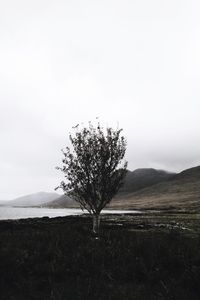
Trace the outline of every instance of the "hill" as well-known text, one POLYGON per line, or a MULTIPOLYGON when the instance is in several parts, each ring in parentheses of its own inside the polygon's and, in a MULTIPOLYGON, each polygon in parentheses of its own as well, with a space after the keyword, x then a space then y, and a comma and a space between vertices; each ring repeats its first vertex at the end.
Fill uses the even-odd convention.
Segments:
MULTIPOLYGON (((162 170, 158 170, 151 168, 140 168, 142 169, 137 169, 134 171, 128 171, 126 176, 125 179, 124 184, 120 190, 118 195, 121 197, 126 195, 157 183, 165 181, 171 178, 176 174, 174 173, 170 173, 162 170)), ((50 207, 55 207, 55 208, 59 207, 66 208, 79 207, 77 203, 68 197, 64 195, 57 198, 57 199, 46 204, 43 206, 50 207)))
POLYGON ((110 207, 114 208, 137 209, 163 209, 200 210, 200 166, 192 168, 185 170, 178 174, 174 175, 167 180, 163 182, 158 183, 150 187, 147 187, 129 194, 123 195, 118 195, 114 201, 110 205, 110 207))
POLYGON ((181 180, 179 179, 186 181, 196 180, 200 180, 200 166, 195 167, 191 168, 190 168, 183 171, 179 173, 172 177, 173 180, 181 180))
POLYGON ((175 175, 175 173, 171 173, 163 170, 158 170, 151 168, 141 168, 133 171, 128 171, 125 180, 123 187, 120 189, 119 194, 125 194, 134 192, 157 183, 165 181, 171 178, 175 175))
POLYGON ((54 200, 49 202, 42 205, 43 207, 58 208, 79 208, 79 206, 77 202, 76 202, 72 199, 66 195, 63 195, 54 200))
MULTIPOLYGON (((118 209, 168 209, 191 210, 196 210, 200 211, 200 166, 185 170, 177 174, 155 169, 138 169, 132 172, 129 170, 126 176, 124 184, 117 195, 107 208, 118 209)), ((79 207, 77 203, 70 198, 64 195, 60 196, 55 193, 47 193, 42 192, 25 196, 9 201, 9 205, 16 206, 39 206, 57 208, 72 208, 79 207)))
POLYGON ((37 192, 39 193, 36 193, 19 197, 13 200, 7 201, 7 203, 6 204, 10 206, 39 206, 43 205, 43 204, 54 200, 59 197, 59 194, 55 193, 37 192))

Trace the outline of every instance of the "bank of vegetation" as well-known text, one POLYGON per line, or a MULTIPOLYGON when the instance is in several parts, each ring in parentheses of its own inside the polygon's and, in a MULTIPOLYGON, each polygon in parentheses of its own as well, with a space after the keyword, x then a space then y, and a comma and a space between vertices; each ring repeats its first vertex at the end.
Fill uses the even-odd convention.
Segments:
POLYGON ((193 214, 149 213, 144 215, 122 216, 102 216, 100 239, 96 239, 92 234, 90 216, 77 216, 51 219, 45 218, 14 221, 0 221, 0 267, 1 271, 0 282, 0 300, 6 300, 39 299, 43 300, 48 299, 64 300, 69 299, 187 299, 200 299, 200 232, 199 215, 193 214))

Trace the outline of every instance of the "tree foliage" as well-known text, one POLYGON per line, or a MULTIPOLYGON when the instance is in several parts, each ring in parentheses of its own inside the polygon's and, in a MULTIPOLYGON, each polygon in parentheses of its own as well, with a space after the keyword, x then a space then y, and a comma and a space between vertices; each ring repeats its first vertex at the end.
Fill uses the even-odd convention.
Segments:
POLYGON ((93 215, 99 215, 101 211, 111 200, 118 191, 122 184, 126 173, 127 162, 123 162, 126 149, 126 140, 121 134, 122 129, 115 130, 111 128, 107 128, 104 130, 99 124, 95 127, 89 122, 89 126, 79 130, 77 128, 75 134, 69 136, 72 146, 72 150, 68 147, 62 150, 64 157, 62 161, 63 166, 59 168, 64 174, 66 181, 62 181, 60 185, 64 192, 66 194, 71 197, 80 204, 81 208, 86 210, 93 215))

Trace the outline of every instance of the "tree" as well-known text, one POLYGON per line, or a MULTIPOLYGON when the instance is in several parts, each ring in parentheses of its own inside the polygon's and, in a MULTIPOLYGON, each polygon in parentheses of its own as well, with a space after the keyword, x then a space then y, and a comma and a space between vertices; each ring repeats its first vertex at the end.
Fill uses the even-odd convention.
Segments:
POLYGON ((115 130, 111 128, 106 128, 105 130, 98 124, 95 128, 89 121, 89 126, 79 130, 78 125, 74 127, 75 131, 74 135, 68 135, 72 145, 72 150, 68 147, 62 150, 64 157, 62 160, 63 166, 56 168, 64 172, 66 182, 62 181, 59 187, 69 196, 79 203, 81 209, 86 209, 93 217, 93 232, 98 235, 100 220, 100 213, 105 206, 109 203, 122 185, 126 172, 127 162, 123 162, 126 149, 126 141, 124 137, 120 136, 122 129, 115 130))

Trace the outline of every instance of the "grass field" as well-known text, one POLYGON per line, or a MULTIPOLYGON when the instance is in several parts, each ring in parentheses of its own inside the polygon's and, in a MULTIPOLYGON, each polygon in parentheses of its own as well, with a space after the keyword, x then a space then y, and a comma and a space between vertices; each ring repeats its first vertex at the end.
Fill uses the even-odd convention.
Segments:
POLYGON ((48 219, 48 218, 13 221, 0 221, 0 299, 10 300, 37 299, 45 300, 54 299, 58 300, 87 299, 200 299, 200 215, 185 213, 153 213, 123 216, 102 215, 100 239, 96 239, 91 235, 92 220, 87 216, 79 216, 48 219))

